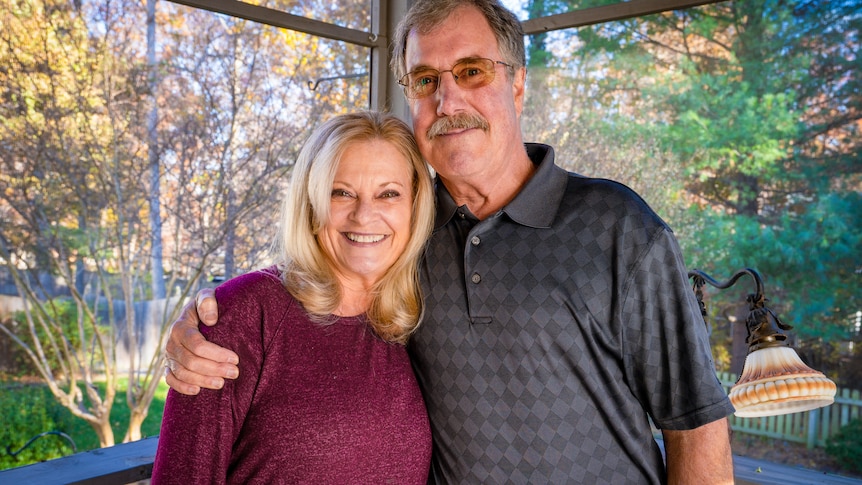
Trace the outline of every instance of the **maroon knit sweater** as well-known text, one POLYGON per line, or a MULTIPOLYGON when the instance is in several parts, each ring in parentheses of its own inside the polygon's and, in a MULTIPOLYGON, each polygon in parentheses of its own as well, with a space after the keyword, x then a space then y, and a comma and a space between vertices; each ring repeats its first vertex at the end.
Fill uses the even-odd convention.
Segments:
POLYGON ((430 429, 424 404, 404 346, 382 342, 360 317, 342 318, 327 326, 311 322, 302 307, 283 287, 274 268, 236 277, 216 289, 220 314, 218 326, 201 328, 210 341, 234 350, 239 356, 240 378, 227 381, 222 391, 202 390, 198 396, 185 396, 171 390, 167 399, 151 483, 176 483, 184 485, 208 483, 425 484, 431 455, 430 429))

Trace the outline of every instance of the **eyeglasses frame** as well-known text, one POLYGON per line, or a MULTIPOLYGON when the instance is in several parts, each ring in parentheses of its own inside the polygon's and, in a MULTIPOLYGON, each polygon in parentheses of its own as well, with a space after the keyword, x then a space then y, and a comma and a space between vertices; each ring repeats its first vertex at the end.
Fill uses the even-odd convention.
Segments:
POLYGON ((455 76, 454 71, 455 67, 464 62, 482 60, 492 62, 493 66, 502 65, 510 69, 514 69, 514 66, 503 61, 480 57, 469 57, 458 60, 450 69, 440 71, 436 69, 428 68, 423 68, 419 70, 437 71, 437 77, 438 81, 435 90, 424 95, 420 96, 412 96, 408 93, 410 90, 407 81, 408 76, 417 72, 417 70, 410 71, 400 78, 397 83, 402 86, 405 96, 410 99, 423 99, 436 93, 440 84, 439 80, 445 72, 452 73, 454 79, 457 85, 465 89, 475 89, 486 86, 494 81, 496 77, 496 70, 492 70, 490 75, 491 77, 490 81, 474 88, 467 88, 458 84, 458 76, 455 76))

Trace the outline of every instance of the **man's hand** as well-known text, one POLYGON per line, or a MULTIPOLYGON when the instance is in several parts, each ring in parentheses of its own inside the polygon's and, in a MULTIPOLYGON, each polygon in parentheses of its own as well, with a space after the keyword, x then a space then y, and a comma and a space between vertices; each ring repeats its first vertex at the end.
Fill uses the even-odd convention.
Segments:
POLYGON ((234 352, 207 341, 198 329, 198 324, 202 322, 210 326, 215 325, 218 318, 218 311, 213 289, 207 288, 199 291, 194 302, 189 302, 184 308, 178 319, 172 325, 166 347, 166 381, 169 386, 182 394, 193 395, 198 394, 201 388, 220 389, 224 384, 224 378, 235 378, 239 375, 238 357, 234 352))

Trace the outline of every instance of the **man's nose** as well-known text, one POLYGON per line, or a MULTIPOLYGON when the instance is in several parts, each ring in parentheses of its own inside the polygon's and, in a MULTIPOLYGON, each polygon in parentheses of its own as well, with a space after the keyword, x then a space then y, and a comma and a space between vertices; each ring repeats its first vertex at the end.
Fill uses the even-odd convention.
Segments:
POLYGON ((437 116, 443 116, 448 115, 457 111, 462 98, 464 89, 460 87, 457 83, 455 75, 451 69, 447 71, 442 71, 439 76, 437 89, 434 95, 437 101, 437 116), (447 73, 451 75, 443 75, 447 73))

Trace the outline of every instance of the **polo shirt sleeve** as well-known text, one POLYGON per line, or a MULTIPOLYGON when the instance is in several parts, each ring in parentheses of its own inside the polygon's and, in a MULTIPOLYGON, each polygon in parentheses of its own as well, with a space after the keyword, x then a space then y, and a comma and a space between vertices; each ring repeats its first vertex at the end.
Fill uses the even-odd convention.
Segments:
POLYGON ((709 343, 707 328, 692 289, 689 284, 681 251, 671 230, 665 226, 656 231, 651 242, 630 273, 624 290, 623 313, 623 337, 625 373, 632 389, 658 427, 673 430, 692 429, 722 418, 733 412, 733 408, 717 377, 709 343))

